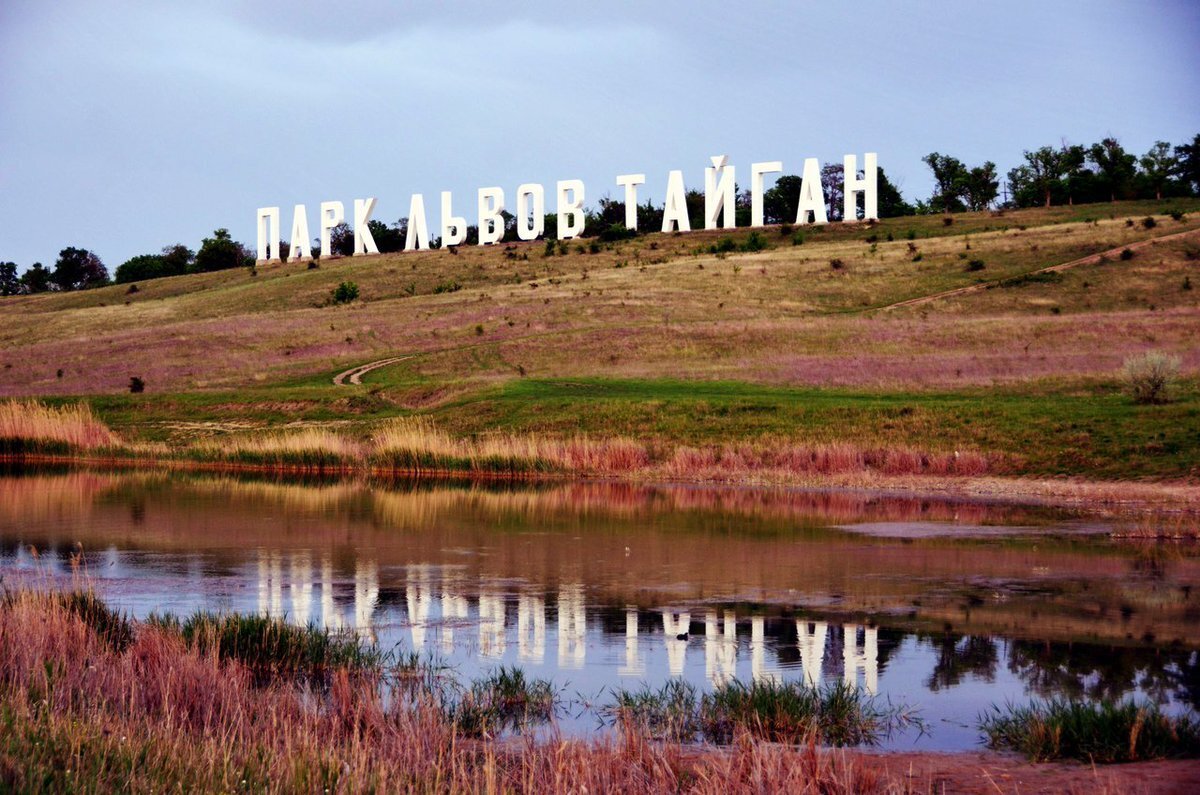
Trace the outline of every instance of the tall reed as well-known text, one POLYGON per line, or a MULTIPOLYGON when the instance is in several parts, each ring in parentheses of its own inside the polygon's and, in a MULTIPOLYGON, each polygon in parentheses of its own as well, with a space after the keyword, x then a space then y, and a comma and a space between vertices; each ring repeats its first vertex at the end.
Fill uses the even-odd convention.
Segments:
MULTIPOLYGON (((139 623, 128 647, 119 651, 60 600, 25 591, 0 603, 0 791, 358 792, 363 791, 516 792, 733 792, 775 790, 803 793, 902 792, 875 767, 813 748, 788 748, 749 741, 735 743, 727 753, 707 753, 673 744, 651 743, 638 732, 592 741, 571 741, 553 736, 518 744, 468 739, 435 703, 419 698, 389 698, 373 679, 340 667, 332 670, 326 687, 315 689, 288 676, 258 680, 242 660, 190 643, 171 627, 139 623)), ((511 683, 495 690, 510 695, 530 689, 511 683)))
POLYGON ((75 452, 87 452, 118 446, 119 440, 92 412, 88 404, 82 403, 53 407, 36 400, 9 400, 0 403, 0 454, 15 455, 63 455, 75 452))

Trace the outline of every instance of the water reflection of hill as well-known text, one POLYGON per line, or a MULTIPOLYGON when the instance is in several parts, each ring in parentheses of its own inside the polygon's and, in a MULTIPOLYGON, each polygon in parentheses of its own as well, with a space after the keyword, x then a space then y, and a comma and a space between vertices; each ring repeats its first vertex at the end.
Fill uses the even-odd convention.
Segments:
POLYGON ((379 571, 379 593, 403 593, 407 566, 452 567, 466 582, 521 581, 548 592, 573 583, 587 589, 589 603, 654 608, 719 604, 769 617, 802 608, 810 615, 924 629, 1062 639, 1102 639, 1134 645, 1175 641, 1190 646, 1196 613, 1189 586, 1200 578, 1200 563, 1186 556, 1137 555, 1097 538, 1045 537, 1003 540, 863 538, 830 528, 837 524, 896 521, 1052 527, 1069 516, 1047 509, 854 493, 657 488, 609 484, 551 484, 534 488, 428 485, 379 488, 360 483, 305 485, 159 475, 73 473, 0 479, 0 543, 8 552, 18 543, 65 550, 78 541, 89 549, 117 548, 168 553, 203 553, 207 567, 228 570, 247 560, 248 550, 273 550, 291 560, 302 554, 342 575, 367 566, 379 571))

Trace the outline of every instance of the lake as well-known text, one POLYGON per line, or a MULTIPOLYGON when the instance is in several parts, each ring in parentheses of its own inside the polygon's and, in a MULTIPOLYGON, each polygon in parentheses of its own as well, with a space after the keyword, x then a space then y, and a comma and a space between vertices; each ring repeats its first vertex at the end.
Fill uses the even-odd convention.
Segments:
POLYGON ((979 747, 976 717, 990 705, 1039 697, 1139 697, 1178 712, 1200 704, 1200 593, 1200 548, 1190 545, 1114 541, 1111 523, 1088 514, 1043 507, 843 491, 762 490, 590 483, 503 484, 357 481, 294 482, 222 476, 76 471, 8 472, 0 477, 0 576, 6 586, 89 584, 114 605, 138 617, 195 610, 257 612, 360 634, 387 649, 418 652, 473 678, 499 665, 517 665, 558 685, 566 703, 556 722, 566 733, 585 734, 602 728, 598 710, 617 688, 656 687, 679 676, 704 689, 730 679, 854 683, 879 698, 918 709, 928 731, 897 731, 883 747, 952 750, 979 747))

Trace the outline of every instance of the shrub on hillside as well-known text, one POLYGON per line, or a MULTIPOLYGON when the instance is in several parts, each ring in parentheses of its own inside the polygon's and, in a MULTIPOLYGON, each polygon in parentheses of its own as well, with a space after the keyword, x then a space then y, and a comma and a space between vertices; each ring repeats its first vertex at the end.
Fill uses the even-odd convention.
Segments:
POLYGON ((1124 361, 1123 376, 1128 390, 1136 402, 1142 404, 1160 404, 1169 402, 1171 390, 1178 378, 1181 362, 1179 357, 1153 351, 1129 357, 1124 361))
POLYGON ((355 300, 359 297, 359 289, 356 283, 343 281, 332 292, 332 301, 336 304, 342 304, 349 303, 355 300))

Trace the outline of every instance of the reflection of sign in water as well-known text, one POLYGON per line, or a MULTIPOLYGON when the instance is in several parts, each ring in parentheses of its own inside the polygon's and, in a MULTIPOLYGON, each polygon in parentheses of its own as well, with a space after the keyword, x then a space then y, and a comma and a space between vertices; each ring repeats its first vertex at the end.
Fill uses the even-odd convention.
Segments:
POLYGON ((544 660, 545 640, 545 598, 537 594, 522 593, 518 599, 518 656, 523 661, 540 663, 544 660))
POLYGON ((706 677, 715 686, 725 683, 736 677, 737 642, 736 637, 736 615, 728 610, 724 614, 723 628, 718 622, 717 612, 709 610, 705 617, 705 661, 706 677))
MULTIPOLYGON (((335 599, 335 576, 331 558, 320 561, 320 618, 313 616, 314 566, 310 552, 296 552, 288 562, 277 552, 261 552, 257 562, 259 611, 304 625, 312 621, 332 630, 350 629, 375 640, 375 617, 380 595, 378 566, 372 561, 358 560, 354 567, 352 622, 335 599), (286 610, 284 592, 291 596, 286 610)), ((455 651, 455 626, 470 619, 469 581, 427 565, 409 566, 403 596, 413 650, 425 651, 431 630, 439 632, 441 649, 448 654, 455 651)), ((564 669, 580 669, 586 663, 588 622, 584 587, 580 583, 563 584, 556 595, 557 665, 564 669)), ((707 610, 704 616, 703 649, 706 679, 715 686, 738 676, 738 617, 731 611, 707 610)), ((874 695, 878 688, 878 628, 848 624, 841 628, 843 634, 841 668, 843 680, 874 695)), ((516 594, 515 644, 517 660, 533 664, 544 663, 546 648, 547 600, 544 594, 525 590, 516 594)), ((507 602, 509 595, 484 582, 476 599, 477 651, 484 658, 501 659, 508 650, 507 602)), ((827 622, 796 619, 795 626, 803 679, 810 686, 822 683, 830 629, 827 622)), ((683 676, 689 644, 692 614, 664 608, 660 611, 667 671, 670 676, 683 676)), ((765 617, 749 617, 750 678, 754 681, 781 681, 780 671, 768 662, 765 617)), ((643 677, 648 669, 641 653, 639 612, 631 607, 625 610, 625 657, 617 672, 622 676, 643 677)))
POLYGON ((621 676, 642 676, 645 672, 645 665, 640 656, 639 649, 638 629, 639 625, 638 613, 635 608, 628 608, 625 612, 626 625, 625 634, 626 639, 625 662, 618 671, 621 676))
POLYGON ((585 662, 586 650, 586 615, 582 584, 574 584, 561 587, 558 596, 558 663, 561 668, 581 668, 585 662))
POLYGON ((664 609, 662 612, 664 637, 667 653, 670 676, 680 676, 683 672, 687 643, 687 637, 690 627, 690 614, 686 612, 676 613, 664 609))

